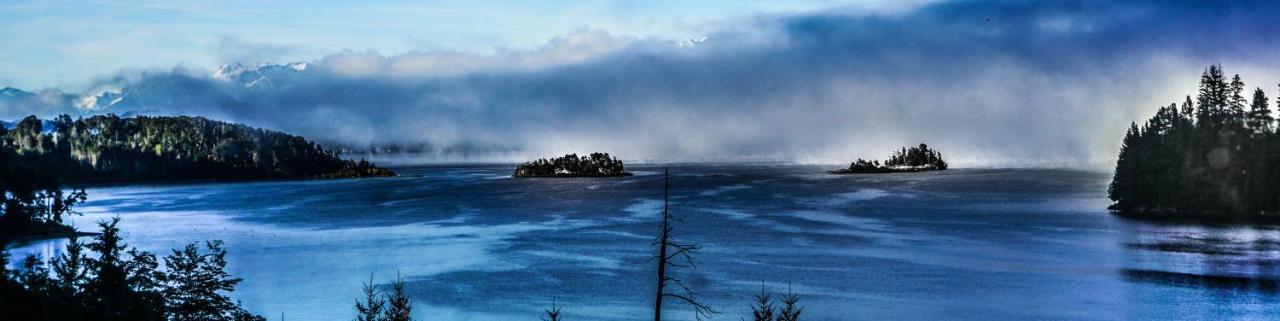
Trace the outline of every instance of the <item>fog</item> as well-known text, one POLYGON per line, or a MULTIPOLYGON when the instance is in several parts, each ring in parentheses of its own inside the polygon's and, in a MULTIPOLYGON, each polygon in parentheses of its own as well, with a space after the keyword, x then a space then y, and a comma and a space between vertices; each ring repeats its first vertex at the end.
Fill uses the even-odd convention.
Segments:
POLYGON ((395 158, 410 162, 513 161, 572 152, 608 151, 626 160, 647 162, 740 161, 839 163, 858 158, 881 158, 900 146, 924 142, 942 151, 953 164, 966 167, 1043 166, 1104 169, 1111 165, 1125 129, 1131 121, 1143 121, 1158 107, 1194 93, 1197 77, 1209 63, 1219 63, 1275 97, 1279 79, 1280 5, 1272 2, 1074 2, 967 1, 930 4, 902 12, 880 13, 838 8, 817 12, 757 16, 720 23, 719 29, 703 38, 682 40, 622 37, 589 28, 559 37, 538 48, 482 54, 434 51, 396 53, 349 50, 292 66, 269 66, 228 73, 191 67, 127 70, 92 82, 90 93, 65 93, 54 87, 21 99, 0 100, 0 120, 35 113, 200 115, 290 132, 330 145, 361 149, 392 144, 422 146, 422 152, 395 158), (103 90, 123 92, 122 97, 83 98, 103 90))

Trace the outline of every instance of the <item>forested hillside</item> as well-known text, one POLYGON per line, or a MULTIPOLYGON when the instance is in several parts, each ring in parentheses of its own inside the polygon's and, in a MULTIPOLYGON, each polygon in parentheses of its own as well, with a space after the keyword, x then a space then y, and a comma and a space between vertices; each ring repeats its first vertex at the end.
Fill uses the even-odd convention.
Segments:
POLYGON ((25 118, 8 130, 0 128, 0 148, 14 156, 6 166, 38 167, 41 171, 55 175, 63 183, 156 180, 291 178, 390 176, 394 173, 363 161, 344 160, 317 144, 298 136, 198 117, 139 117, 124 118, 112 115, 95 116, 74 120, 65 114, 45 123, 33 116, 25 118))
POLYGON ((1254 88, 1251 99, 1245 99, 1246 86, 1238 75, 1228 79, 1219 65, 1209 67, 1201 76, 1199 91, 1195 97, 1187 96, 1181 104, 1170 104, 1159 109, 1153 117, 1141 125, 1133 123, 1125 135, 1108 195, 1115 203, 1111 208, 1123 213, 1156 216, 1192 216, 1216 218, 1261 218, 1280 210, 1280 136, 1276 133, 1268 99, 1263 88, 1254 88))

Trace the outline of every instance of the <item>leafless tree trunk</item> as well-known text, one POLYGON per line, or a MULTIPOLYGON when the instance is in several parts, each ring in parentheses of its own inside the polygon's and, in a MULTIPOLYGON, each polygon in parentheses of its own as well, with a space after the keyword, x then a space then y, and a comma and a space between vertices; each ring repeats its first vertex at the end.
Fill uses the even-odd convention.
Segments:
POLYGON ((669 210, 669 196, 670 180, 669 171, 664 171, 664 205, 662 215, 662 228, 660 236, 653 244, 658 246, 658 253, 655 257, 658 262, 657 271, 657 286, 654 307, 654 321, 662 321, 662 306, 665 298, 674 298, 693 307, 696 320, 712 317, 716 312, 711 307, 696 300, 694 293, 681 279, 667 275, 667 267, 680 268, 687 267, 696 268, 693 258, 700 250, 700 246, 696 244, 684 244, 672 240, 671 233, 673 229, 672 222, 681 220, 674 217, 669 210), (669 281, 679 287, 680 292, 668 292, 666 286, 669 281), (683 263, 678 263, 672 260, 683 258, 683 263))

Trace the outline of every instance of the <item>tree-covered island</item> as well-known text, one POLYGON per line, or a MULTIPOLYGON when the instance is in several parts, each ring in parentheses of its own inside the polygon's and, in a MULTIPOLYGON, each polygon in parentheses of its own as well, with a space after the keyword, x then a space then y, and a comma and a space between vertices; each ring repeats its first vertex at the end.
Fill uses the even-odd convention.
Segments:
POLYGON ((930 149, 927 145, 922 143, 915 147, 902 149, 893 153, 885 162, 875 161, 870 161, 859 158, 847 168, 840 169, 830 172, 834 174, 879 173, 911 172, 944 170, 948 168, 948 164, 944 161, 940 152, 930 149))
POLYGON ((1214 221, 1277 221, 1280 216, 1280 140, 1265 92, 1260 88, 1253 89, 1251 99, 1246 99, 1246 86, 1238 74, 1228 79, 1220 65, 1213 65, 1203 72, 1196 97, 1187 96, 1181 104, 1173 103, 1159 108, 1154 116, 1141 125, 1133 122, 1124 137, 1108 193, 1114 204, 1108 207, 1120 215, 1149 218, 1190 218, 1214 221))
POLYGON ((513 177, 601 177, 630 176, 631 172, 625 172, 623 162, 607 153, 593 153, 586 157, 580 157, 575 154, 568 154, 562 157, 557 157, 550 159, 541 159, 521 164, 514 170, 513 177))

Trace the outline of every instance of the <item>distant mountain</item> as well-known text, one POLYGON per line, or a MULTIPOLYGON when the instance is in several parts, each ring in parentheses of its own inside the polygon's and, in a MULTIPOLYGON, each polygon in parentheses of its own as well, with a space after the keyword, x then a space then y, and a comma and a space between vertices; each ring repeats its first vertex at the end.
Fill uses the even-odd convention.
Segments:
POLYGON ((180 114, 187 108, 215 103, 236 100, 235 91, 221 90, 217 87, 230 86, 251 92, 284 88, 297 81, 301 75, 309 70, 310 64, 303 62, 282 64, 260 64, 249 66, 237 63, 224 65, 209 74, 186 74, 176 73, 163 77, 150 77, 118 89, 96 91, 77 94, 50 90, 38 93, 11 87, 0 88, 0 117, 16 118, 31 114, 39 114, 50 116, 60 113, 81 114, 161 114, 161 110, 180 114))
POLYGON ((15 88, 11 87, 6 87, 0 90, 0 99, 24 99, 35 96, 35 94, 15 88))

